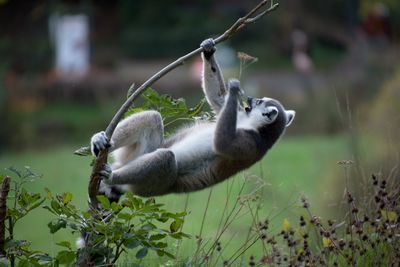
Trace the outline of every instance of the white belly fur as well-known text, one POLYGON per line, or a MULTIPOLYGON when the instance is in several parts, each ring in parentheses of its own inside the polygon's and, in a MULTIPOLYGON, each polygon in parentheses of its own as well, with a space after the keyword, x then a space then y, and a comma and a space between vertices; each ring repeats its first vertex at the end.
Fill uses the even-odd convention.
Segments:
POLYGON ((191 161, 195 159, 199 159, 204 158, 204 156, 208 154, 213 153, 213 143, 215 127, 215 124, 201 124, 193 127, 190 132, 186 137, 170 147, 170 148, 174 153, 178 164, 187 161, 191 161))

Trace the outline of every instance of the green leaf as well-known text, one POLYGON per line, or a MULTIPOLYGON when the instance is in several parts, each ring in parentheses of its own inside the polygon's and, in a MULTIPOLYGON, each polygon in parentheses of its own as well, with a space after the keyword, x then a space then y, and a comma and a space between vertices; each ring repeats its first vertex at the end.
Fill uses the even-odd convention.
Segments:
POLYGON ((145 205, 148 205, 155 204, 155 199, 153 198, 149 198, 145 201, 145 205))
POLYGON ((5 247, 7 249, 14 249, 27 246, 30 244, 27 240, 8 240, 7 242, 6 240, 5 247))
POLYGON ((170 234, 170 238, 171 237, 175 239, 182 239, 182 235, 179 233, 172 233, 174 234, 170 234))
POLYGON ((165 254, 163 250, 157 250, 156 252, 159 257, 163 257, 165 254))
POLYGON ((168 252, 164 250, 165 251, 163 251, 165 255, 172 259, 175 259, 175 256, 168 252))
POLYGON ((162 217, 164 216, 157 218, 157 220, 164 223, 169 220, 169 217, 162 217))
POLYGON ((59 218, 58 220, 49 222, 48 224, 49 230, 50 228, 50 233, 54 234, 55 233, 62 228, 66 228, 67 222, 65 219, 59 218))
POLYGON ((127 221, 131 219, 132 217, 132 215, 128 213, 123 212, 121 213, 120 213, 116 216, 119 218, 127 221))
POLYGON ((64 250, 65 251, 61 251, 57 254, 56 258, 60 264, 69 264, 73 262, 76 258, 76 253, 74 251, 70 251, 64 250))
POLYGON ((90 212, 83 212, 83 217, 87 220, 91 218, 91 216, 90 212))
POLYGON ((150 231, 155 229, 158 228, 154 225, 150 223, 144 225, 140 228, 146 231, 150 231))
POLYGON ((66 192, 62 194, 62 196, 63 204, 66 205, 70 203, 73 197, 72 193, 68 192, 66 192))
POLYGON ((131 240, 130 240, 124 243, 124 244, 127 248, 131 249, 135 248, 141 244, 139 240, 135 239, 131 240))
POLYGON ((43 264, 47 264, 53 261, 53 258, 47 254, 43 253, 35 253, 30 256, 30 258, 32 258, 36 259, 39 263, 45 265, 43 264))
POLYGON ((183 221, 184 220, 179 219, 177 219, 171 223, 170 227, 170 231, 173 233, 178 231, 182 225, 183 221))
POLYGON ((87 156, 91 155, 91 152, 90 147, 82 147, 80 148, 75 151, 74 152, 75 155, 83 156, 87 156))
POLYGON ((97 198, 97 199, 102 205, 105 209, 110 209, 111 206, 110 203, 109 199, 107 197, 103 195, 99 195, 95 197, 97 198))
POLYGON ((123 209, 123 207, 117 203, 116 202, 112 202, 111 204, 111 208, 114 212, 118 212, 123 209))
POLYGON ((47 199, 52 199, 52 194, 49 188, 45 187, 44 190, 45 190, 47 199))
POLYGON ((23 217, 24 215, 26 215, 17 209, 8 209, 7 212, 7 216, 13 217, 14 221, 19 219, 23 217))
POLYGON ((28 212, 33 210, 39 207, 46 199, 44 197, 43 199, 39 199, 36 203, 32 203, 34 204, 28 207, 27 206, 27 210, 28 212))
POLYGON ((157 240, 160 240, 166 237, 166 235, 164 234, 157 234, 150 236, 150 240, 155 240, 153 241, 157 240))
POLYGON ((61 209, 60 205, 56 200, 52 200, 51 202, 51 206, 53 210, 54 211, 58 214, 59 214, 61 209))
POLYGON ((159 248, 166 248, 167 247, 167 243, 163 242, 157 242, 159 243, 155 243, 154 246, 154 247, 159 248))
MULTIPOLYGON (((21 259, 20 261, 19 259, 18 266, 19 267, 30 267, 31 264, 28 259, 21 259)), ((7 266, 9 266, 8 264, 7 266)))
POLYGON ((20 195, 19 195, 18 199, 18 203, 22 208, 27 209, 28 209, 29 206, 34 204, 35 202, 40 200, 41 199, 41 195, 38 193, 30 193, 25 190, 26 189, 21 189, 20 195))
POLYGON ((135 257, 138 259, 142 259, 146 256, 148 252, 148 248, 146 247, 141 248, 138 252, 137 252, 135 257))
POLYGON ((71 243, 67 241, 63 241, 56 243, 56 245, 67 248, 71 250, 72 248, 71 243))

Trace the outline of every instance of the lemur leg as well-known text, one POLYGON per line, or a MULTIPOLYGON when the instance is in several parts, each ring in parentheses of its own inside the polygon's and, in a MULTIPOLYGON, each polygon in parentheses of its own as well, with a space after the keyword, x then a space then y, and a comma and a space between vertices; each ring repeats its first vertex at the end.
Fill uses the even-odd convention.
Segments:
POLYGON ((202 42, 200 46, 204 48, 204 52, 202 53, 203 63, 203 68, 202 87, 206 97, 207 101, 217 114, 222 109, 225 99, 226 92, 226 88, 223 75, 214 55, 215 51, 216 51, 215 46, 213 39, 207 39, 202 42))
POLYGON ((101 173, 103 180, 110 185, 116 185, 127 184, 131 185, 131 189, 133 192, 143 196, 158 195, 167 193, 171 186, 175 183, 177 175, 177 165, 174 153, 168 149, 160 148, 153 152, 142 155, 123 166, 117 169, 112 170, 106 166, 101 173))
MULTIPOLYGON (((101 175, 106 179, 112 175, 112 171, 119 168, 145 153, 153 152, 163 144, 163 123, 160 113, 153 111, 145 111, 133 115, 121 121, 116 128, 110 142, 103 131, 94 135, 91 140, 91 145, 92 153, 97 156, 99 151, 108 147, 110 152, 112 152, 115 161, 112 165, 112 169, 109 164, 104 165, 101 175)), ((109 185, 102 181, 101 182, 99 192, 105 195, 112 201, 118 201, 119 197, 128 189, 126 185, 109 185)))
POLYGON ((109 152, 115 151, 113 154, 117 165, 123 165, 137 157, 145 153, 148 153, 154 151, 161 146, 163 142, 164 128, 161 116, 157 111, 144 111, 128 117, 120 122, 116 128, 110 142, 108 140, 104 132, 97 133, 92 137, 91 144, 93 154, 97 156, 98 152, 106 147, 109 147, 109 152))

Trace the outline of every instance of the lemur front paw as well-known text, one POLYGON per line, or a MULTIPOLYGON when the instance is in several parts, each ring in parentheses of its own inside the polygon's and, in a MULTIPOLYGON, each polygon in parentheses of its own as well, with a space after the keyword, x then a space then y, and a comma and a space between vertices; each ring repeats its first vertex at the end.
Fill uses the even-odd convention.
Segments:
POLYGON ((244 91, 240 88, 240 81, 236 79, 231 79, 230 81, 229 79, 228 86, 230 94, 234 94, 239 96, 243 96, 244 95, 244 91))
POLYGON ((108 164, 103 164, 102 170, 99 173, 100 177, 104 182, 104 183, 108 184, 112 184, 112 170, 110 165, 108 164))
POLYGON ((109 140, 104 131, 102 131, 92 136, 91 141, 91 151, 93 155, 97 157, 99 155, 100 151, 110 147, 111 145, 109 140))
POLYGON ((215 45, 214 39, 210 38, 205 40, 199 45, 204 49, 203 53, 205 58, 208 59, 213 55, 216 50, 215 45))

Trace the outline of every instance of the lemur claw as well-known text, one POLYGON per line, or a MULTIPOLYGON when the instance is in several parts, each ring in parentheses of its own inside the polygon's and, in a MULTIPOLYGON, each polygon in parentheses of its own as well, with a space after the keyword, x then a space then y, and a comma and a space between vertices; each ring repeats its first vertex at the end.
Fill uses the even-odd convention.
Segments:
POLYGON ((99 155, 100 151, 110 147, 111 145, 109 140, 104 131, 102 131, 100 132, 95 134, 91 139, 91 150, 93 155, 97 157, 99 155))
POLYGON ((205 57, 208 58, 212 56, 216 50, 215 45, 215 41, 211 38, 207 39, 205 39, 200 45, 204 50, 203 52, 205 57))
POLYGON ((107 184, 110 184, 112 179, 112 170, 109 164, 103 164, 103 167, 101 171, 99 171, 100 178, 107 184))

